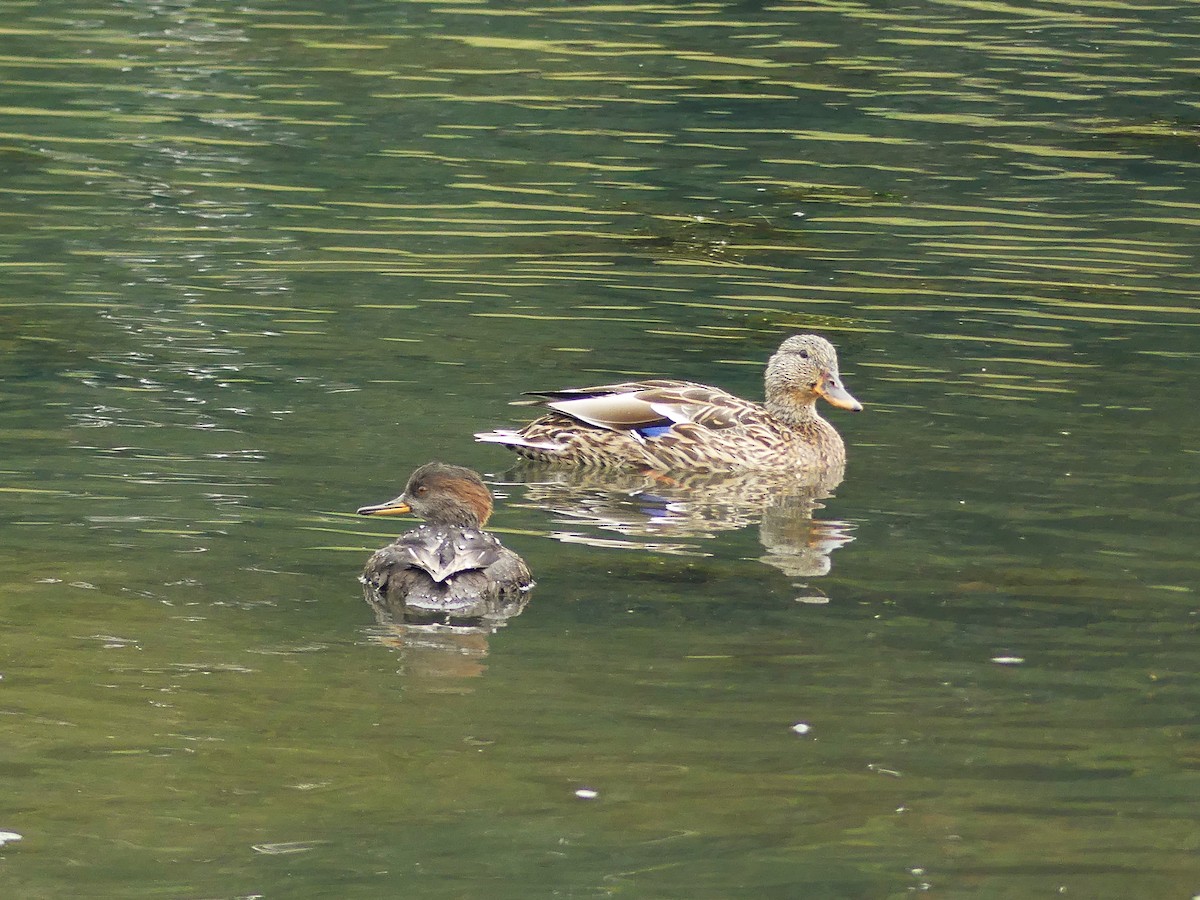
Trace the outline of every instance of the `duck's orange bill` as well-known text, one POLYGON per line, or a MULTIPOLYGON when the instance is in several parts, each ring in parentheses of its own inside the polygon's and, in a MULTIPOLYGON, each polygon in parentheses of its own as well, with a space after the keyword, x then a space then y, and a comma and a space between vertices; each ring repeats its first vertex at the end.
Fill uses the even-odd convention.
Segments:
POLYGON ((399 515, 411 513, 411 508, 406 502, 399 498, 378 505, 366 506, 362 507, 357 510, 357 514, 375 516, 384 516, 399 515))
POLYGON ((852 411, 861 411, 863 407, 841 384, 835 376, 827 374, 821 380, 818 389, 818 394, 835 407, 852 411))

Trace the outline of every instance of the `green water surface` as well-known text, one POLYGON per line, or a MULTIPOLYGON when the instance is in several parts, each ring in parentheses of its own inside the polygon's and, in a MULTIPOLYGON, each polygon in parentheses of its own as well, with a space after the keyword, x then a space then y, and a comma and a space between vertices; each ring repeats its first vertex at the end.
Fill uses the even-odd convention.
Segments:
POLYGON ((820 2, 529 4, 497 2, 99 3, 5 2, 0 31, 0 709, 3 716, 0 893, 7 897, 834 898, 1190 898, 1200 893, 1198 579, 1200 310, 1200 6, 1190 2, 820 2), (521 422, 520 392, 650 374, 694 379, 757 398, 766 356, 796 330, 829 336, 865 413, 828 412, 849 445, 848 473, 832 496, 777 517, 708 489, 539 482, 471 433, 521 422), (377 624, 355 581, 365 557, 408 523, 356 519, 353 509, 395 495, 413 467, 437 457, 483 470, 500 498, 492 525, 539 579, 530 606, 498 630, 422 630, 377 624))

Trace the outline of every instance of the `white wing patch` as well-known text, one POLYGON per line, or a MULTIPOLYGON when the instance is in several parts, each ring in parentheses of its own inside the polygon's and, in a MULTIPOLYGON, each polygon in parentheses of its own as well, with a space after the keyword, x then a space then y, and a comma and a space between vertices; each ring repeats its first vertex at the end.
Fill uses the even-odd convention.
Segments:
POLYGON ((537 450, 552 452, 558 452, 566 449, 567 445, 562 443, 546 440, 531 440, 523 436, 519 432, 514 430, 499 429, 488 432, 477 433, 473 436, 479 442, 489 442, 501 444, 507 446, 519 446, 537 450))
POLYGON ((683 404, 658 402, 649 404, 651 408, 661 417, 669 419, 675 424, 686 423, 695 421, 695 417, 703 408, 695 404, 683 404))

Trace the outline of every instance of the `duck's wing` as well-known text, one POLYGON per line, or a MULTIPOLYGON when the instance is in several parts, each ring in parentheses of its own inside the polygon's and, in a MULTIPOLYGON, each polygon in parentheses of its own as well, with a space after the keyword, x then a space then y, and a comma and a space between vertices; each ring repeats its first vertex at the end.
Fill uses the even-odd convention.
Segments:
POLYGON ((434 582, 443 582, 461 572, 486 569, 502 558, 506 550, 494 536, 476 529, 423 526, 401 536, 392 544, 377 552, 381 565, 420 569, 428 574, 434 582))
POLYGON ((643 434, 652 433, 655 429, 688 423, 711 429, 729 428, 744 424, 763 414, 761 406, 710 386, 688 382, 661 380, 651 380, 537 393, 543 405, 591 425, 615 431, 633 431, 643 434))

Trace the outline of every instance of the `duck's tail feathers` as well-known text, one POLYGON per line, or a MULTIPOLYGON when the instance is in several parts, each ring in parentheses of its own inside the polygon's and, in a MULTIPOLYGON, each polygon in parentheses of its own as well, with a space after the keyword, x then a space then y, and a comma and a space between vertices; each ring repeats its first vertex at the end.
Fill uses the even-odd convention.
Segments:
POLYGON ((478 442, 495 443, 510 447, 520 447, 547 452, 559 452, 567 449, 565 444, 549 440, 530 440, 516 430, 499 429, 494 431, 477 433, 473 436, 478 442))

